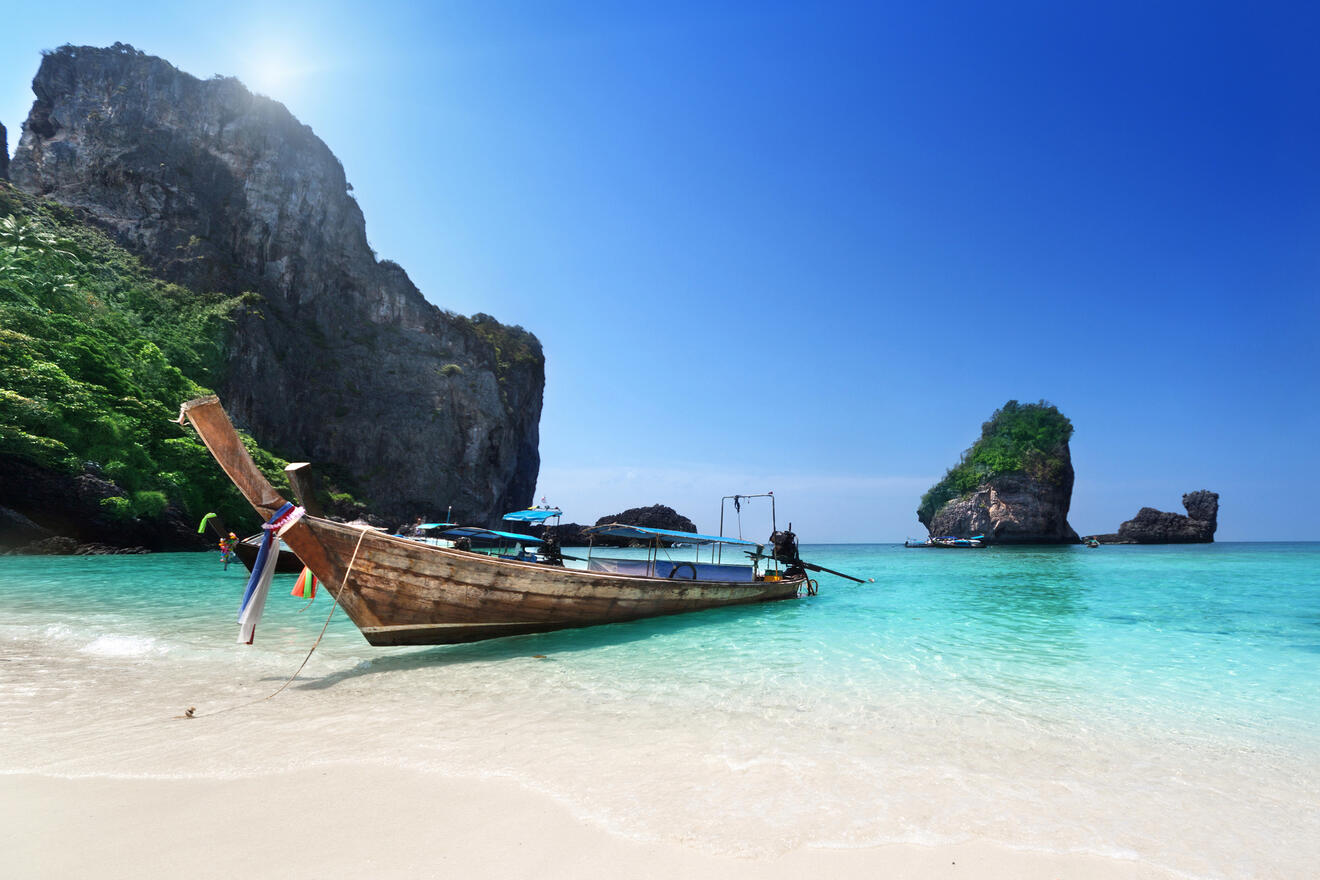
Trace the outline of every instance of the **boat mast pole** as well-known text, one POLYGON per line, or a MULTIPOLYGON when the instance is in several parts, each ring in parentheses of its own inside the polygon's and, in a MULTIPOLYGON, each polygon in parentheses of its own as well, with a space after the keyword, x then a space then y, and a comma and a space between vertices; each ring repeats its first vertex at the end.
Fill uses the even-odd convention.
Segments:
MULTIPOLYGON (((723 538, 724 518, 724 514, 727 498, 727 496, 721 499, 720 523, 719 536, 723 538)), ((712 557, 712 564, 716 563, 716 559, 717 547, 719 547, 719 558, 722 562, 722 543, 711 547, 712 557)))

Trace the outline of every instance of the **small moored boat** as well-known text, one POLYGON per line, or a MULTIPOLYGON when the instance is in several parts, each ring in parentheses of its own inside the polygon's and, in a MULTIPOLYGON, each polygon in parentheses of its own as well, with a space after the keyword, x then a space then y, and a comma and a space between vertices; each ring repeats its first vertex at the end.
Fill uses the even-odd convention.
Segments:
MULTIPOLYGON (((234 552, 246 568, 251 571, 256 561, 263 535, 255 534, 242 539, 234 544, 234 552)), ((276 571, 280 573, 297 573, 302 571, 303 563, 289 546, 283 540, 278 541, 279 553, 276 571)))
POLYGON ((939 549, 979 549, 987 546, 984 541, 985 536, 980 535, 969 538, 961 538, 953 536, 929 537, 923 541, 909 539, 905 541, 905 547, 914 548, 939 549))

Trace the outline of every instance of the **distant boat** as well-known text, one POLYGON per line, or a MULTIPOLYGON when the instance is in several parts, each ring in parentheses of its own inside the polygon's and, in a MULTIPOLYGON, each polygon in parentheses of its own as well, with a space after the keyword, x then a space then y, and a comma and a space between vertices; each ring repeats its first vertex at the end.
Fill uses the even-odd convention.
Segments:
POLYGON ((614 524, 593 527, 589 533, 650 541, 648 559, 589 559, 585 570, 432 545, 295 511, 256 467, 216 396, 186 402, 181 409, 219 464, 252 506, 268 521, 284 515, 283 540, 325 585, 371 645, 447 644, 619 622, 728 606, 792 599, 804 591, 815 593, 806 571, 831 571, 801 560, 792 529, 772 534, 773 551, 766 555, 764 545, 741 539, 614 524), (678 541, 700 546, 729 545, 748 550, 749 564, 667 560, 661 543, 678 541))
MULTIPOLYGON (((263 536, 259 533, 244 538, 235 544, 234 551, 246 568, 251 571, 255 563, 263 536)), ((300 573, 304 567, 302 562, 295 553, 283 540, 278 540, 279 552, 276 569, 277 573, 300 573)))
POLYGON ((985 536, 980 535, 969 538, 961 538, 953 536, 929 537, 923 541, 909 539, 905 541, 905 547, 914 548, 939 549, 980 549, 988 546, 984 542, 985 536))

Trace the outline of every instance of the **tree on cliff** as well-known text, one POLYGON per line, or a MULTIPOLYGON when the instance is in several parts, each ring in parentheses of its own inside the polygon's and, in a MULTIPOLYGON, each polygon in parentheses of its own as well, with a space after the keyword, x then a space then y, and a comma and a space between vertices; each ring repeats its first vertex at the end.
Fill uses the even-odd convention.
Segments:
POLYGON ((1074 430, 1072 422, 1048 401, 1024 404, 1011 399, 983 424, 980 438, 962 455, 958 464, 948 470, 943 478, 922 496, 917 516, 925 524, 929 524, 940 509, 950 500, 964 496, 996 476, 1023 473, 1043 483, 1056 483, 1069 463, 1066 446, 1074 430))

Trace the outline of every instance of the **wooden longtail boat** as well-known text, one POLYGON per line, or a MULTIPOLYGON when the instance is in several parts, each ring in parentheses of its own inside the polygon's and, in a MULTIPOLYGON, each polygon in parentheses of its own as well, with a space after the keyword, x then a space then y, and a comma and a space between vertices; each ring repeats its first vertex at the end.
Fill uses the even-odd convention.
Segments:
MULTIPOLYGON (((796 598, 807 579, 803 573, 738 581, 696 580, 697 568, 671 567, 668 577, 571 569, 537 562, 501 559, 456 549, 443 548, 306 514, 283 533, 283 540, 325 585, 370 644, 379 646, 447 644, 619 622, 721 607, 796 598)), ((257 468, 216 396, 183 403, 180 416, 189 420, 224 471, 261 516, 267 520, 286 503, 257 468)))

